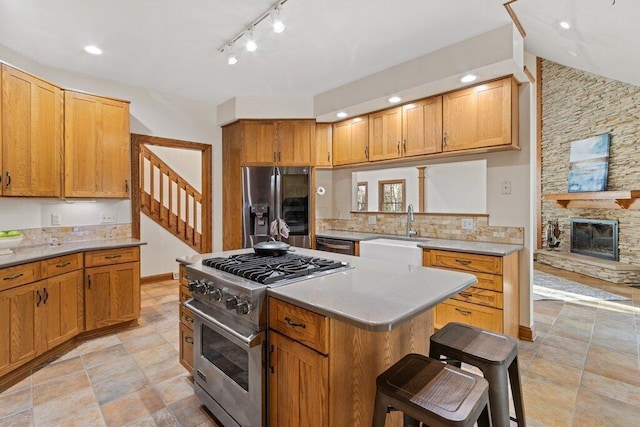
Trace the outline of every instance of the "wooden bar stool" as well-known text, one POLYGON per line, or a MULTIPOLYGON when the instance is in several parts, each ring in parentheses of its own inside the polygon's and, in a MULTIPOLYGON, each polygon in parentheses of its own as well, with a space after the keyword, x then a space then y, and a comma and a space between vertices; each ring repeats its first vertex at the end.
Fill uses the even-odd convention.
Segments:
POLYGON ((442 356, 478 367, 483 373, 484 377, 489 383, 489 397, 491 408, 492 426, 497 427, 506 427, 510 426, 509 405, 509 382, 511 387, 518 427, 526 425, 517 356, 517 341, 513 338, 468 325, 453 322, 447 324, 430 338, 430 357, 438 360, 442 356))
POLYGON ((393 409, 401 411, 405 414, 405 425, 417 425, 419 421, 431 427, 447 427, 452 426, 471 427, 477 422, 479 427, 490 426, 488 390, 488 383, 484 378, 419 354, 408 354, 378 376, 372 427, 381 427, 385 426, 386 414, 393 409))

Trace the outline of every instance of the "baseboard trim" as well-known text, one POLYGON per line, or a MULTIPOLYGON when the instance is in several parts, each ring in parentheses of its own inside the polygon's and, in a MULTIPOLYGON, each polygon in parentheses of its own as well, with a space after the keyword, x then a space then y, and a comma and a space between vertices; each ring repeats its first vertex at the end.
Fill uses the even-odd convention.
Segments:
POLYGON ((530 327, 521 325, 519 325, 519 337, 520 339, 533 342, 535 340, 536 336, 535 330, 535 326, 530 327))
POLYGON ((169 272, 170 273, 165 273, 154 275, 142 277, 141 278, 140 280, 141 284, 146 284, 154 282, 159 281, 173 280, 173 273, 169 272))

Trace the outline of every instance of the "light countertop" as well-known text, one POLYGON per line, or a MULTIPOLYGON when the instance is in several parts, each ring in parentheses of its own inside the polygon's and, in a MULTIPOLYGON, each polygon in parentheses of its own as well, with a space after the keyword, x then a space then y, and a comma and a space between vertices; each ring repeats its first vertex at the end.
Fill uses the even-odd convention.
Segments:
POLYGON ((316 237, 324 237, 355 241, 363 241, 381 238, 390 238, 413 240, 418 242, 418 246, 427 249, 435 249, 488 255, 505 256, 523 249, 523 245, 496 243, 475 241, 455 240, 421 237, 410 239, 404 236, 377 234, 356 232, 340 230, 321 230, 316 233, 316 237))
MULTIPOLYGON (((295 248, 298 254, 339 260, 348 262, 352 268, 346 270, 277 287, 268 289, 268 295, 310 310, 345 322, 366 330, 377 331, 389 331, 415 316, 433 307, 477 282, 476 276, 470 274, 417 266, 406 265, 307 249, 295 248)), ((177 262, 187 263, 200 262, 200 257, 223 256, 250 251, 246 249, 204 255, 179 257, 177 262)))
POLYGON ((0 268, 3 268, 30 262, 38 261, 58 256, 87 251, 106 249, 112 249, 144 245, 146 245, 146 242, 131 238, 125 238, 123 239, 104 239, 87 241, 64 243, 56 245, 44 245, 28 247, 19 247, 13 249, 14 253, 0 256, 0 268))

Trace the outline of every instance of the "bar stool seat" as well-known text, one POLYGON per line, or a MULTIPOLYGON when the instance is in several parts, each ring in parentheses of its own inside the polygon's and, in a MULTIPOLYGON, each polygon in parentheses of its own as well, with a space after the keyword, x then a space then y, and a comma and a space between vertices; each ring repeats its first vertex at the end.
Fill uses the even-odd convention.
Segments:
POLYGON ((506 427, 510 426, 509 405, 509 384, 510 384, 516 415, 516 420, 519 426, 526 426, 517 355, 517 341, 513 338, 461 323, 452 322, 447 324, 430 338, 430 357, 439 360, 441 356, 475 366, 483 372, 484 377, 489 383, 489 397, 491 408, 492 426, 497 427, 506 427))
POLYGON ((378 376, 373 421, 373 427, 381 427, 385 425, 386 415, 390 408, 402 411, 405 415, 405 426, 410 421, 419 421, 431 427, 450 426, 472 427, 477 421, 479 426, 490 426, 489 412, 488 383, 484 378, 419 354, 408 354, 378 376))

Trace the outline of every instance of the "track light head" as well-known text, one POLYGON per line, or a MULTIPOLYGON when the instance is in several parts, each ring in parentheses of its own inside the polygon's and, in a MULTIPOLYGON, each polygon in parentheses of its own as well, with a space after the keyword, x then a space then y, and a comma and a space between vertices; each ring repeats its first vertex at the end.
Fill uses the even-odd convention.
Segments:
POLYGON ((276 33, 280 33, 284 31, 285 27, 285 26, 280 15, 281 9, 281 5, 279 2, 277 6, 276 6, 271 14, 272 19, 273 31, 276 33))

